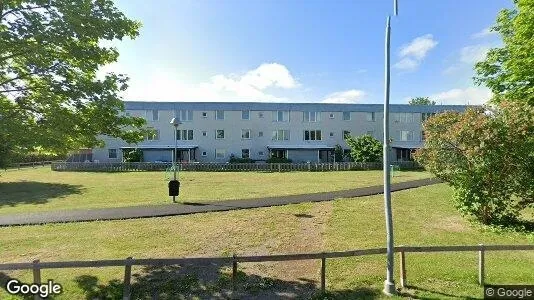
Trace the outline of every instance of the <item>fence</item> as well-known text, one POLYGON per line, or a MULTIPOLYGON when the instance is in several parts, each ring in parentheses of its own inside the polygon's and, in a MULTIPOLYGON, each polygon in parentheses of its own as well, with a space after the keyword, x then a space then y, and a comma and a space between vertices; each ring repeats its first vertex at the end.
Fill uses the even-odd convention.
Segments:
POLYGON ((15 163, 7 166, 6 169, 17 169, 33 167, 34 168, 38 166, 52 165, 54 163, 60 163, 64 161, 59 161, 55 160, 57 161, 45 161, 27 162, 15 163))
MULTIPOLYGON (((238 263, 280 261, 311 260, 321 260, 320 288, 322 293, 326 292, 326 259, 382 254, 386 254, 386 248, 375 248, 337 252, 308 253, 279 255, 245 256, 190 258, 146 259, 136 259, 129 257, 124 260, 73 261, 57 262, 41 262, 37 259, 31 263, 18 263, 0 264, 0 270, 33 270, 34 283, 41 283, 41 269, 68 268, 118 267, 125 267, 123 290, 123 299, 131 299, 131 269, 133 265, 144 266, 163 266, 183 264, 232 264, 232 279, 231 283, 233 292, 237 291, 237 277, 238 263)), ((394 251, 400 254, 400 287, 405 287, 407 283, 406 253, 456 252, 478 252, 478 281, 480 285, 484 285, 485 269, 485 251, 511 251, 534 250, 534 245, 481 245, 453 246, 395 246, 394 251)))
MULTIPOLYGON (((341 162, 335 163, 205 163, 194 162, 190 163, 178 163, 177 166, 179 171, 209 171, 218 172, 233 171, 252 171, 275 172, 304 171, 337 171, 360 170, 377 170, 382 169, 382 163, 341 162)), ((172 163, 168 162, 101 162, 54 162, 50 165, 53 171, 90 171, 113 172, 138 171, 164 171, 172 167, 172 163)), ((409 170, 421 168, 416 162, 407 161, 409 162, 395 162, 394 164, 398 169, 405 170, 409 170)))

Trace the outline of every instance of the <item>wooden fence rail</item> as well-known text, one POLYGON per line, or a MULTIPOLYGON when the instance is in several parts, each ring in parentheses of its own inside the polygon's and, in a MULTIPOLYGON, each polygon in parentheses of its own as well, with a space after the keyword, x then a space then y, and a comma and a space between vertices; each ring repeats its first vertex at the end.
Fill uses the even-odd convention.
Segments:
MULTIPOLYGON (((326 259, 371 255, 386 254, 386 248, 373 248, 365 249, 335 252, 309 253, 274 255, 246 256, 216 257, 149 259, 136 259, 129 257, 124 260, 69 261, 57 262, 42 262, 38 260, 26 263, 14 263, 0 264, 0 270, 33 270, 34 278, 34 283, 41 283, 41 269, 74 268, 115 267, 125 267, 124 278, 123 299, 131 299, 131 266, 162 266, 184 264, 232 264, 232 292, 237 291, 237 279, 238 263, 307 260, 317 259, 321 261, 320 287, 322 292, 326 292, 326 259)), ((485 259, 484 252, 489 251, 517 251, 534 250, 534 245, 481 245, 437 246, 397 246, 393 250, 400 254, 400 281, 401 287, 405 287, 407 283, 406 260, 406 253, 456 252, 478 252, 478 266, 479 284, 484 285, 485 267, 485 259)))
POLYGON ((33 167, 34 168, 38 166, 52 165, 54 163, 60 163, 64 162, 59 160, 56 160, 52 161, 44 161, 24 162, 11 164, 5 167, 6 171, 8 169, 17 169, 33 167))
MULTIPOLYGON (((382 169, 382 163, 376 163, 347 162, 327 163, 208 163, 193 162, 189 163, 178 163, 177 166, 178 171, 198 171, 219 172, 252 171, 275 172, 306 171, 337 171, 360 170, 378 170, 382 169)), ((168 162, 113 162, 109 163, 103 162, 52 162, 51 169, 55 171, 84 171, 117 172, 140 171, 164 171, 172 168, 172 163, 168 162)), ((402 170, 408 170, 422 168, 415 162, 394 162, 395 168, 402 170)))

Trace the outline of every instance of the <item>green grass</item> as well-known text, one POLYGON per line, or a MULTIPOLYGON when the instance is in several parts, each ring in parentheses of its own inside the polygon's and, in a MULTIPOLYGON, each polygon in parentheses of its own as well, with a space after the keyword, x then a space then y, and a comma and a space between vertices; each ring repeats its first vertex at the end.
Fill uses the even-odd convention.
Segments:
MULTIPOLYGON (((77 209, 118 207, 170 203, 164 172, 136 172, 114 173, 84 172, 52 172, 49 167, 12 170, 0 173, 0 214, 77 209)), ((341 190, 382 184, 382 171, 348 171, 346 172, 301 172, 279 173, 241 172, 183 172, 179 174, 181 185, 180 201, 197 202, 215 201, 233 199, 302 194, 341 190)), ((429 177, 429 173, 413 171, 397 172, 393 182, 405 181, 429 177)))
MULTIPOLYGON (((79 260, 121 258, 132 256, 137 258, 215 256, 267 254, 331 251, 383 247, 385 238, 382 197, 378 195, 354 199, 341 199, 331 202, 302 204, 268 208, 161 218, 0 228, 0 262, 11 262, 79 260)), ((394 193, 392 197, 394 212, 396 244, 417 245, 528 244, 534 244, 534 233, 499 233, 482 230, 467 223, 454 209, 451 200, 452 191, 445 183, 394 193)), ((431 299, 481 297, 483 293, 477 283, 477 253, 472 253, 407 254, 407 277, 410 288, 401 291, 404 297, 431 299)), ((207 298, 217 298, 219 291, 227 292, 230 287, 228 279, 229 266, 205 266, 193 268, 179 267, 154 270, 137 267, 133 271, 137 275, 133 290, 139 298, 148 298, 154 285, 169 296, 160 299, 191 298, 191 292, 207 298)), ((239 265, 240 293, 254 296, 277 297, 273 290, 297 294, 305 298, 311 297, 316 290, 320 264, 315 261, 298 262, 248 263, 239 265)), ((329 259, 327 263, 327 287, 330 297, 343 299, 384 298, 380 293, 385 273, 385 255, 341 259, 329 259)), ((43 270, 43 278, 52 278, 64 285, 65 293, 56 299, 89 299, 100 296, 118 297, 121 291, 120 281, 124 271, 121 267, 120 268, 43 270)), ((487 283, 498 284, 534 283, 534 252, 517 252, 502 253, 492 252, 486 254, 487 283)), ((31 281, 31 272, 7 272, 0 275, 0 281, 8 276, 31 281)), ((8 296, 0 288, 0 299, 8 296)))

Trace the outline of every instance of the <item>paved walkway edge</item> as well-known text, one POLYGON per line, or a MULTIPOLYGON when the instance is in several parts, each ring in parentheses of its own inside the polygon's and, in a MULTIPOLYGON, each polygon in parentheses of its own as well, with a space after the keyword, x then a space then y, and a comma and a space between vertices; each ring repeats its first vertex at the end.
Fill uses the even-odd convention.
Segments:
MULTIPOLYGON (((0 226, 27 225, 33 225, 53 223, 79 222, 105 220, 115 220, 183 215, 198 213, 225 211, 240 209, 246 209, 267 207, 310 202, 315 202, 330 201, 339 198, 351 198, 382 194, 384 186, 380 185, 353 189, 330 192, 262 198, 217 201, 215 202, 153 205, 113 208, 55 211, 48 212, 8 215, 0 215, 0 226)), ((392 192, 435 184, 442 182, 438 179, 434 178, 429 178, 392 184, 391 189, 392 192)))

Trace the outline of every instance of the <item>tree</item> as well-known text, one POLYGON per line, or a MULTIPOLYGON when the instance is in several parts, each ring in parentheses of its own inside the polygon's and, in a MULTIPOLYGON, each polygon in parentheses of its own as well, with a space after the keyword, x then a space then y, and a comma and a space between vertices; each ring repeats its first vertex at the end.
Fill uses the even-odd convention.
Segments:
POLYGON ((382 155, 382 144, 376 139, 370 135, 362 135, 356 138, 351 136, 345 138, 346 143, 351 147, 350 155, 355 162, 379 162, 382 155))
POLYGON ((342 162, 344 159, 344 152, 342 146, 338 144, 336 144, 334 148, 334 157, 336 162, 342 162))
POLYGON ((480 107, 467 109, 464 113, 454 112, 445 112, 435 116, 424 123, 426 138, 425 146, 416 152, 415 159, 428 170, 454 187, 457 208, 464 214, 472 217, 484 224, 509 225, 518 221, 521 211, 534 204, 534 148, 534 108, 525 103, 511 102, 502 102, 498 108, 480 107))
POLYGON ((429 97, 414 97, 416 98, 412 98, 409 102, 409 105, 435 105, 436 103, 436 102, 432 100, 431 101, 429 97))
POLYGON ((129 143, 141 140, 145 132, 142 128, 145 120, 127 116, 121 113, 124 109, 119 93, 127 88, 127 77, 120 74, 109 73, 101 78, 97 77, 97 72, 101 66, 117 61, 118 53, 115 48, 103 46, 102 41, 136 37, 140 26, 138 22, 127 19, 109 0, 83 0, 79 1, 57 0, 1 0, 0 8, 0 165, 5 165, 17 154, 43 151, 51 153, 64 154, 70 150, 101 145, 98 135, 106 135, 123 139, 129 143))
POLYGON ((492 92, 494 96, 492 101, 498 103, 504 100, 526 102, 534 106, 534 68, 532 68, 534 60, 534 11, 534 0, 514 0, 515 9, 505 9, 500 12, 497 17, 496 24, 490 29, 501 35, 503 42, 503 46, 489 50, 484 61, 477 63, 475 67, 476 75, 474 78, 477 84, 487 86, 492 92))

